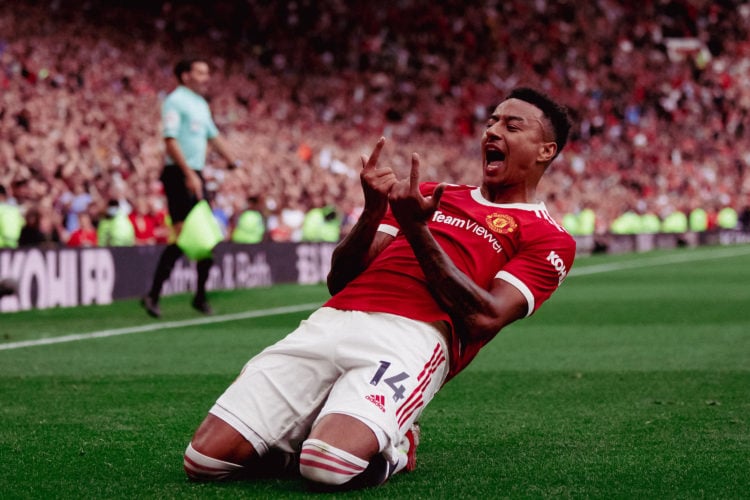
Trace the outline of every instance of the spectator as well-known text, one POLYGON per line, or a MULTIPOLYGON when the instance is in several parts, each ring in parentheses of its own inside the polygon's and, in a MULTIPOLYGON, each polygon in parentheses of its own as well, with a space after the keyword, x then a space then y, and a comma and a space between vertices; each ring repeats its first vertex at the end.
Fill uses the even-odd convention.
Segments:
POLYGON ((95 247, 98 243, 98 239, 97 230, 92 221, 90 214, 87 212, 82 212, 78 214, 78 228, 71 232, 66 244, 68 247, 95 247))
POLYGON ((41 210, 37 208, 32 208, 27 211, 25 218, 25 224, 20 233, 18 241, 19 247, 28 247, 53 248, 61 246, 60 225, 55 223, 54 219, 54 215, 47 210, 41 210))
POLYGON ((148 198, 149 213, 154 223, 154 235, 156 244, 167 244, 174 240, 173 229, 171 224, 171 220, 167 212, 161 199, 150 195, 148 198))
POLYGON ((280 225, 287 229, 289 233, 289 241, 298 242, 302 240, 302 230, 305 218, 305 213, 300 202, 295 199, 288 201, 286 206, 281 209, 280 214, 280 225))
MULTIPOLYGON (((174 3, 156 15, 137 3, 126 7, 95 2, 83 10, 68 2, 0 2, 0 137, 0 184, 11 186, 22 212, 33 206, 52 205, 59 211, 77 212, 69 197, 80 185, 91 198, 90 210, 105 209, 112 185, 121 184, 129 201, 154 194, 164 147, 158 135, 159 106, 173 82, 161 62, 172 57, 174 48, 212 52, 219 68, 211 101, 216 121, 240 152, 249 173, 220 188, 264 193, 284 206, 298 204, 306 213, 316 193, 338 201, 341 214, 356 213, 363 201, 356 189, 359 153, 352 148, 374 134, 392 135, 408 150, 425 151, 426 176, 473 183, 469 166, 477 151, 465 137, 487 120, 483 103, 510 88, 519 79, 553 91, 554 97, 569 103, 579 116, 567 152, 555 163, 539 193, 558 216, 590 207, 596 212, 597 232, 605 232, 622 206, 636 207, 641 199, 659 215, 687 206, 710 206, 714 201, 740 211, 750 190, 750 92, 747 61, 750 51, 750 7, 736 0, 724 2, 648 2, 642 5, 620 0, 581 2, 530 2, 519 0, 467 5, 451 0, 426 10, 411 0, 396 4, 318 2, 308 21, 300 22, 299 2, 230 1, 213 10, 191 3, 174 3), (226 13, 241 7, 254 14, 231 20, 226 13), (354 30, 358 19, 369 19, 367 34, 354 30), (553 200, 552 186, 565 186, 566 196, 553 200), (146 15, 162 28, 143 29, 146 15), (594 195, 607 186, 606 201, 594 195), (341 193, 356 193, 346 201, 341 193), (200 15, 183 15, 196 8, 200 15)), ((77 221, 72 216, 64 221, 71 230, 77 221)), ((396 151, 386 162, 403 160, 396 151)))
POLYGON ((157 239, 156 233, 158 221, 156 217, 150 210, 148 197, 140 197, 135 200, 133 209, 128 216, 130 222, 134 229, 135 244, 142 245, 152 245, 156 243, 157 239))
POLYGON ((93 201, 92 195, 88 191, 88 183, 81 181, 79 177, 74 177, 72 190, 64 193, 58 198, 58 202, 62 205, 61 209, 65 218, 65 227, 68 232, 72 232, 79 227, 79 215, 87 210, 93 201))
POLYGON ((284 220, 281 215, 281 210, 278 209, 272 210, 267 219, 267 229, 270 240, 276 242, 287 242, 292 241, 293 230, 284 220))

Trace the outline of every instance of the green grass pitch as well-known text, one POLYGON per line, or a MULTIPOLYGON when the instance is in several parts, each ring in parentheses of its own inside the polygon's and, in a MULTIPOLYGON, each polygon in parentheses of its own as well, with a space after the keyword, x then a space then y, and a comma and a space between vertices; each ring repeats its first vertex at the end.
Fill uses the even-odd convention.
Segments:
MULTIPOLYGON (((750 498, 750 246, 733 246, 580 258, 568 280, 539 313, 504 330, 477 358, 473 364, 440 392, 421 418, 423 436, 416 472, 397 476, 381 488, 330 496, 360 498, 750 498)), ((328 294, 323 286, 280 286, 264 289, 212 292, 216 315, 206 322, 190 308, 188 295, 164 298, 162 321, 150 320, 135 300, 100 306, 0 314, 0 495, 3 499, 48 498, 104 499, 131 498, 299 498, 311 495, 299 479, 277 479, 219 484, 196 484, 186 481, 181 464, 183 450, 206 411, 252 355, 292 330, 328 294)))

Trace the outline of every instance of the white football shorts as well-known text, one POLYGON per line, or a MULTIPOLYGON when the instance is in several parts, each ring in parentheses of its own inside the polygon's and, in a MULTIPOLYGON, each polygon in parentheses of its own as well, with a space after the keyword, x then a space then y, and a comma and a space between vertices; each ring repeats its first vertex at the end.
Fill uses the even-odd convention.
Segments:
POLYGON ((298 452, 315 422, 328 413, 343 413, 357 418, 370 427, 379 439, 382 453, 389 459, 396 454, 395 447, 442 385, 448 373, 448 349, 442 334, 431 324, 385 313, 372 313, 322 308, 300 323, 297 329, 250 360, 232 385, 220 396, 210 412, 232 426, 246 438, 261 456, 270 448, 277 448, 287 452, 298 452))

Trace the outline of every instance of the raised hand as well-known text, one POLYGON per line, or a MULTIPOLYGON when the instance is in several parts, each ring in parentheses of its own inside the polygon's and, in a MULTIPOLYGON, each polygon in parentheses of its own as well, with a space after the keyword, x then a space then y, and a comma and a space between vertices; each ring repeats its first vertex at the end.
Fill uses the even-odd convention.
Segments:
POLYGON ((419 189, 420 161, 417 153, 412 153, 411 169, 409 179, 397 181, 395 185, 390 189, 388 200, 394 215, 402 228, 415 224, 425 223, 437 209, 446 186, 443 182, 435 187, 432 195, 426 197, 422 195, 419 189))
POLYGON ((389 167, 378 167, 377 165, 380 154, 385 142, 385 138, 381 137, 378 141, 369 158, 361 155, 362 168, 360 175, 365 201, 364 209, 381 215, 386 212, 388 200, 388 194, 398 180, 393 170, 389 167))

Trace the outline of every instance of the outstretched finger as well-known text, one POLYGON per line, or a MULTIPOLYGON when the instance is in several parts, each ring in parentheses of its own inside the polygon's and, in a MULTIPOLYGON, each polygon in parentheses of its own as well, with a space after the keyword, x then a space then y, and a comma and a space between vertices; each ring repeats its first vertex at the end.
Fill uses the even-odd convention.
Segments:
POLYGON ((441 198, 444 192, 447 185, 446 183, 441 183, 437 185, 433 191, 431 198, 431 202, 434 209, 438 208, 441 198))
POLYGON ((415 192, 418 191, 419 185, 419 167, 420 169, 419 155, 413 152, 411 160, 410 185, 411 192, 415 192))
MULTIPOLYGON (((365 163, 363 160, 363 168, 374 168, 377 164, 379 157, 381 151, 385 142, 385 138, 381 137, 376 144, 369 158, 365 163)), ((364 160, 364 157, 361 158, 364 160)))

